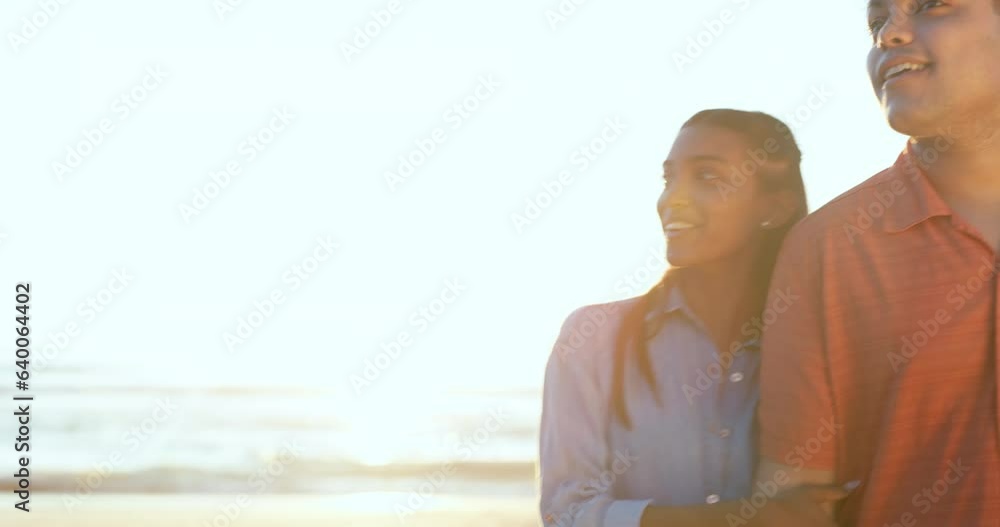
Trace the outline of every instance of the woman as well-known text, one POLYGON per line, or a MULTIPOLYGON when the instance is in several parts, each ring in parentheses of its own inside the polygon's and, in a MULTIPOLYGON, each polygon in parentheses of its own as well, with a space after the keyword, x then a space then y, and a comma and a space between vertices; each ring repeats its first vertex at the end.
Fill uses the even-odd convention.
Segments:
POLYGON ((771 498, 778 485, 763 485, 755 501, 740 501, 759 489, 753 486, 758 355, 761 319, 776 254, 788 230, 808 212, 800 167, 801 154, 787 126, 767 114, 728 110, 708 110, 697 114, 684 124, 663 166, 664 189, 656 205, 667 241, 667 258, 671 267, 659 284, 638 298, 578 309, 566 320, 546 370, 540 443, 541 511, 545 525, 564 527, 602 526, 765 525, 832 525, 823 508, 846 494, 840 487, 799 489, 771 498))

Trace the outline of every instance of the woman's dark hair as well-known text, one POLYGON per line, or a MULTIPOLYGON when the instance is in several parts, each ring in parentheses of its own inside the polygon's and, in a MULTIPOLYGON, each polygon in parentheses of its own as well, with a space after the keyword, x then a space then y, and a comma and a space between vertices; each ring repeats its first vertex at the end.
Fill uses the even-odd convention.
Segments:
MULTIPOLYGON (((767 152, 766 162, 761 163, 752 177, 757 179, 757 188, 766 192, 789 191, 797 198, 797 211, 784 225, 767 231, 753 263, 751 296, 756 312, 762 311, 779 250, 788 231, 807 214, 808 206, 800 168, 801 153, 788 126, 768 114, 727 109, 713 109, 699 112, 683 124, 681 130, 695 126, 716 126, 744 135, 750 150, 767 152)), ((625 371, 629 356, 634 354, 639 371, 653 393, 660 397, 648 350, 645 320, 654 298, 678 279, 677 270, 668 270, 660 281, 626 310, 616 340, 611 398, 612 412, 629 430, 633 427, 625 402, 625 371)))

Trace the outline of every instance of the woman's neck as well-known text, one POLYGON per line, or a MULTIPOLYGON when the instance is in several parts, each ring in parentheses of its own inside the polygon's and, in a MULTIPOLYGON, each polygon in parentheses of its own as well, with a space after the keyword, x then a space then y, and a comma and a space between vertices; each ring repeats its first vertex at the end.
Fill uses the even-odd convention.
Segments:
POLYGON ((756 298, 758 289, 753 282, 753 268, 748 258, 733 257, 716 262, 691 267, 683 269, 679 286, 689 307, 704 325, 721 353, 740 335, 740 328, 759 312, 762 299, 756 298))

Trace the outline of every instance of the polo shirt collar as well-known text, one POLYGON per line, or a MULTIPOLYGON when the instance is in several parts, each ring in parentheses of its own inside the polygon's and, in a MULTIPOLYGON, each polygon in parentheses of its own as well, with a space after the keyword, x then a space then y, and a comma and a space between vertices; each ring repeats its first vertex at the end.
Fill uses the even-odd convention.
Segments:
POLYGON ((925 171, 918 165, 912 144, 908 144, 906 148, 900 155, 892 168, 893 176, 897 178, 903 183, 905 191, 898 196, 895 203, 886 208, 885 219, 883 225, 884 230, 889 233, 899 233, 934 217, 945 216, 950 216, 954 213, 937 191, 925 171))

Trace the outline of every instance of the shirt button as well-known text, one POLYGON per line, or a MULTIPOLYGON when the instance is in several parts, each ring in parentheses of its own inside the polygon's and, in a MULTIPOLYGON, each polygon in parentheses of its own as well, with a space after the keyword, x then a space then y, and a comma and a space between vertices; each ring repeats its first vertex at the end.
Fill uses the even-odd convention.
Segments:
POLYGON ((708 496, 707 496, 705 500, 707 504, 715 504, 719 502, 721 497, 717 494, 712 494, 708 496))
POLYGON ((736 383, 741 381, 744 377, 742 373, 738 372, 733 372, 735 373, 730 374, 729 379, 731 382, 736 383))
POLYGON ((726 428, 722 428, 724 429, 719 430, 718 434, 721 438, 725 438, 729 437, 731 433, 730 429, 726 428))

